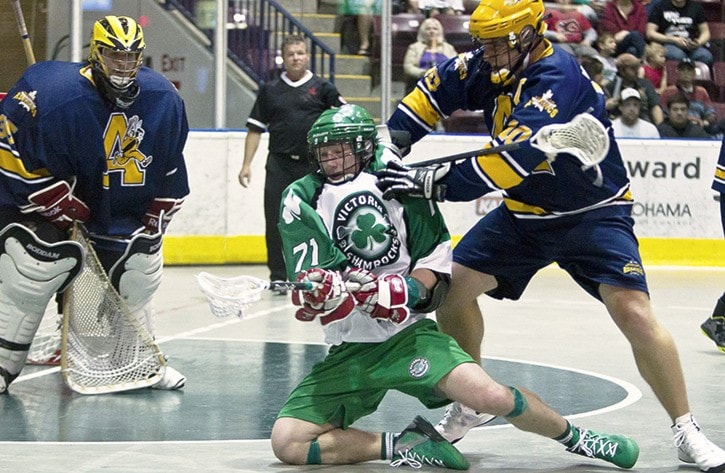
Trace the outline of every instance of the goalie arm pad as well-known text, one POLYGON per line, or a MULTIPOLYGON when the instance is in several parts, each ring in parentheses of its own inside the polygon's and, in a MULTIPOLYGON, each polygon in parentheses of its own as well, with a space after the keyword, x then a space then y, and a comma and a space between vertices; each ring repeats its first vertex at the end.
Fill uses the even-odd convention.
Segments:
POLYGON ((183 205, 185 199, 163 198, 156 198, 152 203, 144 215, 142 221, 147 231, 151 234, 164 233, 168 225, 175 214, 183 205))
POLYGON ((73 221, 86 222, 90 215, 90 211, 87 205, 72 194, 73 188, 65 181, 59 181, 51 185, 28 196, 29 204, 21 207, 20 209, 22 213, 29 213, 36 212, 47 219, 61 230, 65 230, 70 226, 73 221))

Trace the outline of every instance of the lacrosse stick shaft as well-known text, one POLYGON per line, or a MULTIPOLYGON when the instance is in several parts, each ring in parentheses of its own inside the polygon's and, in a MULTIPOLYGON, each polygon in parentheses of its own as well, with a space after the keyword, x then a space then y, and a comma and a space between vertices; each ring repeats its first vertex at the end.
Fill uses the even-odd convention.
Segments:
POLYGON ((488 148, 484 148, 438 158, 412 163, 409 166, 413 168, 423 167, 432 165, 443 164, 460 160, 481 156, 516 150, 526 146, 526 142, 522 142, 518 143, 514 143, 488 148))
POLYGON ((14 12, 25 54, 28 65, 32 65, 36 62, 31 43, 28 33, 22 10, 20 3, 20 0, 11 0, 14 12))

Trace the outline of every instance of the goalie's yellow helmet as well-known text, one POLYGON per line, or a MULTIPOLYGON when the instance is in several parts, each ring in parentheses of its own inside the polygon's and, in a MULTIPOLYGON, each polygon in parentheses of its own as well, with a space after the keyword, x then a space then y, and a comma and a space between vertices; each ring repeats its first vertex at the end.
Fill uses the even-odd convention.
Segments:
POLYGON ((543 0, 483 0, 470 16, 469 32, 474 39, 480 40, 507 37, 512 33, 517 37, 527 25, 532 27, 537 34, 543 34, 546 28, 544 20, 544 5, 543 0))
POLYGON ((128 107, 138 94, 138 89, 135 85, 136 76, 141 66, 145 44, 143 31, 136 21, 128 17, 110 15, 95 22, 90 41, 89 61, 94 73, 94 79, 104 95, 118 105, 124 108, 128 107))

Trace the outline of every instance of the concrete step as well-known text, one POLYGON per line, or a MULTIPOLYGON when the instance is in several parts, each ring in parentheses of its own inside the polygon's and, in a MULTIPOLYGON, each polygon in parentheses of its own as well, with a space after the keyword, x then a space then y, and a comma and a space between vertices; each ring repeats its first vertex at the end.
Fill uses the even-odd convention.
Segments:
POLYGON ((299 21, 307 28, 316 34, 325 32, 329 33, 332 32, 338 32, 338 25, 339 21, 337 15, 312 13, 304 13, 296 16, 299 21))
POLYGON ((280 0, 277 2, 284 7, 287 11, 296 16, 300 13, 316 13, 318 10, 318 0, 280 0))
POLYGON ((351 96, 366 97, 370 96, 372 85, 372 78, 368 75, 362 75, 342 74, 336 73, 335 78, 335 84, 339 92, 345 97, 351 96))

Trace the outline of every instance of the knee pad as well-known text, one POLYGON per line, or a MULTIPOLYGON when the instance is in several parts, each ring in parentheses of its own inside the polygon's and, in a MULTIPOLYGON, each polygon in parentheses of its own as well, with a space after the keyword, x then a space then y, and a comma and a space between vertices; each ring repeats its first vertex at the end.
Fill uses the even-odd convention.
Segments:
POLYGON ((13 223, 5 227, 0 233, 0 372, 5 380, 6 385, 15 378, 24 364, 29 347, 41 321, 48 303, 56 292, 62 292, 81 271, 83 259, 83 251, 81 245, 72 241, 49 243, 38 238, 33 232, 23 225, 13 223))
POLYGON ((153 235, 139 234, 132 238, 123 254, 110 269, 109 274, 110 281, 127 304, 130 311, 136 315, 153 336, 153 315, 151 309, 151 302, 154 294, 160 285, 163 268, 162 248, 161 234, 153 235))

